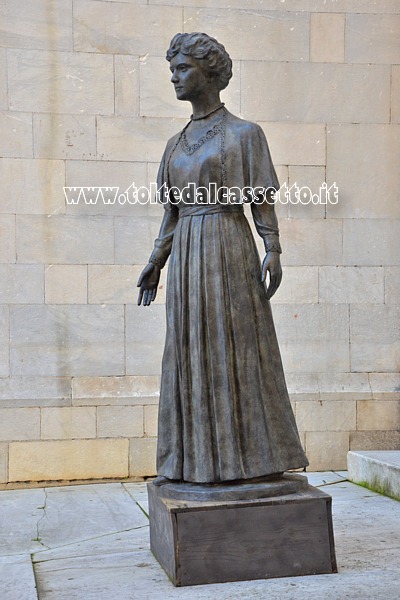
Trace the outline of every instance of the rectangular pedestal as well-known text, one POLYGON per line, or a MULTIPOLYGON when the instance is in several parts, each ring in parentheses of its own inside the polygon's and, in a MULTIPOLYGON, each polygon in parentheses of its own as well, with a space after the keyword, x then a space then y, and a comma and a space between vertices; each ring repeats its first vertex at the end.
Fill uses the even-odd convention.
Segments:
POLYGON ((204 502, 187 502, 162 498, 162 488, 149 483, 148 488, 149 501, 151 550, 173 583, 178 586, 327 573, 337 572, 334 548, 331 508, 331 496, 310 486, 304 491, 279 497, 246 501, 204 502))

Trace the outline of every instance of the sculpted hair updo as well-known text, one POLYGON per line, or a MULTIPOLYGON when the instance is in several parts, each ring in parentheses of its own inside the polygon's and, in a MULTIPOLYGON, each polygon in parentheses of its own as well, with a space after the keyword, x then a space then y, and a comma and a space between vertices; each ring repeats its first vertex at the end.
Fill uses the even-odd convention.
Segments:
POLYGON ((232 76, 232 62, 224 46, 215 39, 204 33, 196 32, 192 33, 179 33, 175 35, 171 41, 170 46, 166 54, 166 59, 170 62, 179 52, 189 56, 202 62, 204 69, 213 77, 217 80, 219 91, 226 88, 232 76))

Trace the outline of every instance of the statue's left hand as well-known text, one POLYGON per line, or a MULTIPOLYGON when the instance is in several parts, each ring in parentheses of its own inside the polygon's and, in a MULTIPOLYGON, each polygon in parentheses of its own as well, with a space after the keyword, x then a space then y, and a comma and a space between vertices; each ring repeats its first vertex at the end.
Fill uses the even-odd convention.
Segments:
POLYGON ((269 251, 266 255, 263 261, 262 268, 262 282, 266 281, 267 272, 269 272, 269 283, 267 289, 267 298, 270 299, 274 295, 278 288, 281 282, 282 278, 282 270, 280 260, 280 256, 278 252, 274 251, 269 251))

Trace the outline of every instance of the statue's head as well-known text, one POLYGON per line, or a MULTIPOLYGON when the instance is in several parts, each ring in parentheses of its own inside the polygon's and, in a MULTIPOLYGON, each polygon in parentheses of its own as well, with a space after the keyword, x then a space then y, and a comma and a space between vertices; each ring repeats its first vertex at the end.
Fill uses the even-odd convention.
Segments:
POLYGON ((191 33, 177 33, 172 40, 166 55, 166 59, 170 62, 179 53, 191 57, 200 62, 202 67, 214 81, 220 91, 226 88, 232 76, 232 62, 229 55, 222 44, 212 37, 204 33, 195 32, 191 33))

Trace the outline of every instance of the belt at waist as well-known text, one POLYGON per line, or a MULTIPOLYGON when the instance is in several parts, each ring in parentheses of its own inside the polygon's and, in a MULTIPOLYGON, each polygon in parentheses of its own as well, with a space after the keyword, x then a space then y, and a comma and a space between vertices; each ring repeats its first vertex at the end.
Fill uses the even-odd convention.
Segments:
POLYGON ((235 205, 228 205, 217 204, 213 205, 201 205, 183 206, 179 206, 179 218, 191 216, 197 216, 210 215, 220 213, 230 214, 235 213, 244 213, 243 205, 239 204, 235 205))

